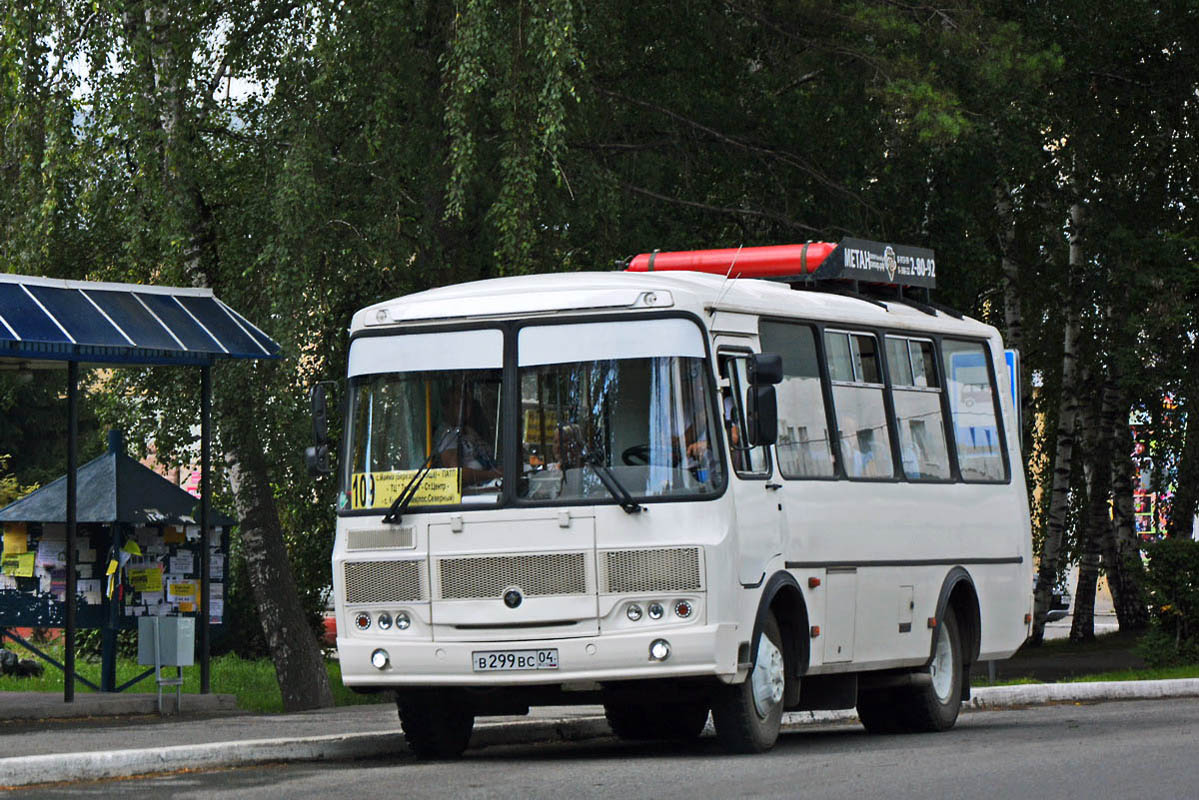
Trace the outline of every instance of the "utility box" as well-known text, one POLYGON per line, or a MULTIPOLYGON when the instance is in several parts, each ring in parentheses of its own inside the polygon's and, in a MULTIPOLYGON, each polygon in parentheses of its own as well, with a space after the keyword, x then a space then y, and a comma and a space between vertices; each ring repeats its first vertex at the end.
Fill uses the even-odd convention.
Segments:
POLYGON ((192 666, 194 662, 195 638, 195 618, 178 616, 143 616, 138 618, 138 661, 140 665, 157 666, 192 666))

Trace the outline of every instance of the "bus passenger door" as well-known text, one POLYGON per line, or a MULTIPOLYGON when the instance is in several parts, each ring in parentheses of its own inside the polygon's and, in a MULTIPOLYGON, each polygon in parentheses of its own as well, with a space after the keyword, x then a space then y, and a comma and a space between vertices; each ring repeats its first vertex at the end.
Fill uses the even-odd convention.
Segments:
POLYGON ((726 444, 728 448, 732 470, 730 481, 734 498, 738 539, 738 581, 744 585, 758 584, 763 580, 769 561, 783 553, 782 514, 777 482, 772 482, 772 466, 768 446, 749 447, 744 434, 746 430, 746 399, 749 349, 741 345, 734 350, 732 346, 720 349, 721 403, 726 444))

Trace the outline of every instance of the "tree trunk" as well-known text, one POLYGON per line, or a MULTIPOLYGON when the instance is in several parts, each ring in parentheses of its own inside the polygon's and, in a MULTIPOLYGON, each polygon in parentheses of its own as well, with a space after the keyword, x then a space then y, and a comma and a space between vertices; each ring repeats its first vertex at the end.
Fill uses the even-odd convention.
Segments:
MULTIPOLYGON (((275 667, 285 710, 300 710, 333 705, 328 675, 314 632, 304 614, 286 550, 268 463, 257 430, 262 418, 256 406, 260 399, 251 391, 233 391, 234 386, 253 386, 248 367, 243 365, 222 370, 227 392, 214 391, 215 415, 239 518, 239 529, 248 572, 263 630, 275 667)), ((176 212, 179 227, 187 242, 182 267, 192 284, 220 291, 221 262, 214 233, 215 221, 194 167, 207 157, 204 143, 194 130, 204 119, 194 120, 186 112, 188 43, 175 41, 180 37, 167 6, 147 6, 141 19, 126 18, 131 30, 146 40, 143 90, 153 105, 162 134, 161 165, 164 193, 176 212)), ((194 105, 205 108, 202 97, 194 105)))
POLYGON ((1133 443, 1128 418, 1129 402, 1124 398, 1115 404, 1116 411, 1112 421, 1112 437, 1114 444, 1112 463, 1113 523, 1103 547, 1103 564, 1111 593, 1120 631, 1138 631, 1148 626, 1148 612, 1139 586, 1143 568, 1140 556, 1140 543, 1135 529, 1132 476, 1135 468, 1132 456, 1133 443))
MULTIPOLYGON (((273 660, 285 710, 292 711, 332 706, 333 698, 327 672, 312 628, 305 617, 288 558, 266 462, 256 428, 255 397, 228 390, 217 404, 221 436, 238 514, 240 534, 246 564, 265 638, 273 660)), ((238 384, 230 373, 248 371, 241 365, 225 370, 225 382, 231 387, 238 384)))
MULTIPOLYGON (((1004 337, 1005 345, 1023 353, 1024 342, 1022 301, 1019 289, 1019 264, 1015 257, 1016 232, 1016 220, 1012 205, 1010 188, 1004 183, 997 183, 995 189, 997 218, 1002 229, 1000 235, 1001 269, 1004 298, 1004 337)), ((1033 408, 1031 395, 1023 391, 1023 384, 1020 391, 1021 453, 1027 453, 1031 451, 1033 408)))
POLYGON ((1103 542, 1111 536, 1112 523, 1108 513, 1108 500, 1110 493, 1114 428, 1112 420, 1115 415, 1115 392, 1110 377, 1105 373, 1100 388, 1101 405, 1097 414, 1088 414, 1093 425, 1088 457, 1090 468, 1087 509, 1082 527, 1083 542, 1075 594, 1070 639, 1076 642, 1094 640, 1094 611, 1103 542))
MULTIPOLYGON (((1037 646, 1043 641, 1046 618, 1050 607, 1052 590, 1058 574, 1060 554, 1067 514, 1079 400, 1076 384, 1077 357, 1080 324, 1076 291, 1072 289, 1067 294, 1066 320, 1064 325, 1060 399, 1056 450, 1052 475, 1052 486, 1043 547, 1038 570, 1038 581, 1034 599, 1033 626, 1029 642, 1037 646)), ((1076 201, 1071 207, 1070 251, 1068 285, 1072 287, 1077 285, 1083 265, 1081 228, 1083 213, 1081 201, 1076 201)))
MULTIPOLYGON (((1181 399, 1180 411, 1185 410, 1186 427, 1177 472, 1176 491, 1172 501, 1167 531, 1171 538, 1193 538, 1196 509, 1199 504, 1199 344, 1199 343, 1195 342, 1191 349, 1187 361, 1187 372, 1184 378, 1186 388, 1181 399)), ((1180 413, 1174 422, 1183 417, 1180 413)))

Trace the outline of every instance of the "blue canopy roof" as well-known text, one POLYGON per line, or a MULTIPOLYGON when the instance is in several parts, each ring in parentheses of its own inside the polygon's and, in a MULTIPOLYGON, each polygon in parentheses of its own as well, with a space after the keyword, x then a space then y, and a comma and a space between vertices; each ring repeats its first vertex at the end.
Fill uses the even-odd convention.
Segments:
POLYGON ((220 358, 278 358, 280 345, 206 289, 60 280, 0 273, 0 361, 58 360, 97 363, 184 364, 209 364, 220 358))

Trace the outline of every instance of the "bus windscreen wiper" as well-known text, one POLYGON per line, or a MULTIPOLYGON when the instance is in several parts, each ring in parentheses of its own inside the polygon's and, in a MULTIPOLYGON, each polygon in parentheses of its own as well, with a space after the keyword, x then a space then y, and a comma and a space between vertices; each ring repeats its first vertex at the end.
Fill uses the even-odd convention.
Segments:
POLYGON ((634 500, 632 496, 611 471, 599 453, 592 453, 590 449, 583 444, 577 430, 574 426, 562 425, 560 430, 570 436, 580 453, 583 463, 591 467, 610 494, 614 497, 625 512, 631 514, 640 512, 645 509, 634 500))
MULTIPOLYGON (((398 524, 423 480, 429 472, 437 451, 431 451, 417 472, 402 489, 390 506, 388 511, 381 521, 385 524, 398 524)), ((456 435, 460 434, 460 428, 451 429, 450 434, 456 435)))

